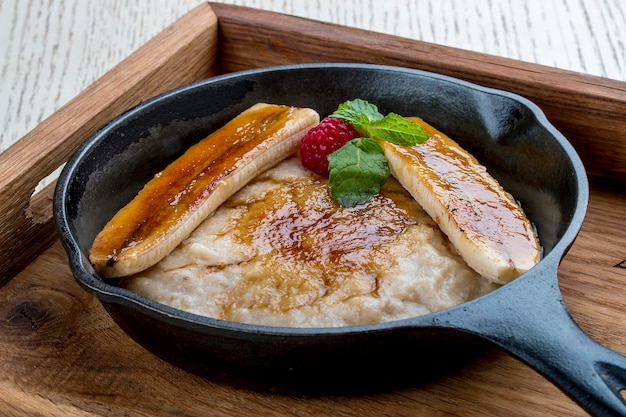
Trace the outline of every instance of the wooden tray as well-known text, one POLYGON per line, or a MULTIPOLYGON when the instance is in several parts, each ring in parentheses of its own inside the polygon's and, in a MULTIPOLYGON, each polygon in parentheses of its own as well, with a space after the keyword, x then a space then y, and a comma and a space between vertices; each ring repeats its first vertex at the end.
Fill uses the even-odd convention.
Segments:
POLYGON ((206 415, 445 415, 574 416, 586 414, 572 401, 533 370, 498 350, 490 351, 463 369, 432 382, 389 391, 349 396, 293 396, 271 391, 253 391, 216 381, 201 379, 163 362, 138 346, 113 323, 98 302, 86 293, 74 282, 52 224, 52 185, 33 195, 38 182, 61 165, 87 136, 117 114, 160 92, 218 74, 256 67, 307 62, 364 62, 402 66, 438 72, 497 88, 517 92, 536 102, 581 153, 592 182, 589 212, 579 237, 560 267, 560 286, 574 317, 591 336, 613 349, 626 354, 626 237, 623 232, 626 225, 626 83, 554 69, 526 63, 247 8, 212 3, 200 5, 126 59, 0 156, 1 223, 0 237, 0 414, 11 416, 108 416, 131 415, 187 416, 206 415))

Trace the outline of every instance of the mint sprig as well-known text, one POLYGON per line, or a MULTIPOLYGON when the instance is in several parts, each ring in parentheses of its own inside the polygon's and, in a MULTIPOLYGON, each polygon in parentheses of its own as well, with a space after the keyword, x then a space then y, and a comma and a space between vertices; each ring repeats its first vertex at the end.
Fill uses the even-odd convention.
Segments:
POLYGON ((373 121, 374 122, 382 119, 385 117, 378 111, 378 107, 364 100, 360 99, 356 99, 352 101, 347 101, 339 105, 336 111, 329 116, 343 119, 351 123, 355 129, 365 136, 367 129, 373 121))
POLYGON ((347 120, 363 137, 351 140, 339 149, 328 156, 329 166, 329 184, 332 196, 343 206, 350 207, 367 202, 380 191, 380 187, 386 183, 390 174, 388 163, 382 148, 374 138, 384 140, 397 145, 406 146, 413 146, 428 140, 428 135, 421 126, 393 113, 383 116, 375 105, 361 99, 356 99, 339 105, 337 110, 329 116, 347 120))
POLYGON ((332 197, 345 207, 350 207, 367 202, 380 191, 380 187, 385 184, 390 174, 388 163, 381 146, 372 138, 358 138, 350 141, 336 151, 329 155, 329 180, 332 197))
POLYGON ((337 110, 329 116, 334 117, 341 118, 351 123, 358 132, 365 137, 376 138, 390 142, 397 145, 406 146, 412 146, 423 142, 428 139, 428 135, 421 126, 406 119, 401 116, 394 113, 390 113, 384 116, 379 112, 377 106, 361 99, 356 99, 352 101, 347 101, 339 105, 337 110))
POLYGON ((394 113, 388 113, 383 119, 372 121, 368 127, 366 133, 368 137, 375 137, 397 145, 406 146, 413 146, 417 144, 422 143, 428 139, 428 135, 421 126, 394 113))

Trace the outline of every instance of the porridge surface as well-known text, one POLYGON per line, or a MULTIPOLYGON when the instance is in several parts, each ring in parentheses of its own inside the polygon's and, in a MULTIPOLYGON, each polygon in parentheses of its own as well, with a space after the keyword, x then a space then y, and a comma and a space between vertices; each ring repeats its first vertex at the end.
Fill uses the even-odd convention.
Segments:
POLYGON ((366 324, 395 320, 429 313, 457 305, 493 290, 497 287, 469 268, 436 225, 398 182, 391 178, 378 195, 366 204, 351 208, 340 207, 330 196, 326 179, 303 169, 298 158, 291 158, 261 175, 228 200, 169 255, 155 266, 128 279, 124 286, 156 301, 185 311, 230 321, 289 327, 331 327, 366 324))

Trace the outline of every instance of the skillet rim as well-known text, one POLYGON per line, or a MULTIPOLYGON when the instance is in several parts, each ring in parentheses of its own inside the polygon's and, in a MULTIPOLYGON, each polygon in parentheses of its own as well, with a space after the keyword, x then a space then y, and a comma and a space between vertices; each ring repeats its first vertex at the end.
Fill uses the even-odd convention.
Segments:
POLYGON ((53 200, 53 215, 58 234, 69 259, 69 265, 74 277, 82 287, 104 303, 116 304, 138 310, 167 323, 188 328, 205 333, 219 331, 231 334, 274 336, 321 336, 384 331, 405 327, 437 327, 437 317, 444 314, 448 316, 456 311, 497 296, 501 288, 477 298, 450 308, 420 316, 380 323, 339 327, 289 327, 248 324, 217 319, 180 310, 154 301, 124 288, 111 284, 89 272, 90 264, 78 245, 66 214, 66 196, 75 170, 90 149, 105 138, 117 125, 150 107, 175 97, 179 94, 205 86, 270 72, 319 69, 361 70, 406 73, 454 84, 489 95, 503 97, 517 102, 527 108, 534 118, 534 122, 547 131, 564 151, 572 166, 577 186, 577 204, 565 230, 552 249, 533 268, 505 286, 518 285, 538 274, 549 271, 553 264, 556 268, 576 238, 586 214, 589 193, 586 172, 580 158, 571 143, 551 124, 542 110, 533 102, 518 94, 483 86, 453 77, 417 69, 386 65, 355 63, 315 63, 285 65, 259 68, 235 72, 197 81, 157 95, 116 116, 86 139, 69 158, 58 179, 53 200))

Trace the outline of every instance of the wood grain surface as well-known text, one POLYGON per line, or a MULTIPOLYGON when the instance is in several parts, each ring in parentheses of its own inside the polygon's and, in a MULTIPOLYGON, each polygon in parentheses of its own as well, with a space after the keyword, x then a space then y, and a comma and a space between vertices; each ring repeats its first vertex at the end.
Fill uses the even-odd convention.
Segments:
MULTIPOLYGON (((231 10, 215 6, 218 16, 222 16, 227 31, 216 34, 229 46, 218 52, 209 45, 215 42, 214 17, 203 5, 110 71, 87 89, 0 156, 0 187, 2 194, 0 240, 9 250, 2 249, 2 266, 13 265, 9 272, 17 274, 0 289, 0 416, 154 416, 311 415, 544 416, 585 416, 584 411, 536 372, 501 351, 491 350, 464 368, 433 381, 365 394, 320 396, 285 394, 272 387, 262 390, 227 383, 220 379, 201 379, 160 360, 136 344, 116 326, 96 300, 80 288, 72 278, 64 252, 52 234, 49 187, 32 202, 28 198, 39 178, 62 162, 88 133, 112 115, 162 90, 216 73, 215 58, 227 69, 255 66, 264 62, 287 62, 331 56, 337 52, 323 42, 314 42, 319 48, 294 50, 289 42, 302 29, 330 30, 326 24, 295 25, 292 19, 259 15, 259 19, 275 23, 286 35, 264 38, 279 47, 243 58, 261 31, 248 31, 248 37, 238 42, 251 18, 235 18, 231 10), (48 238, 23 259, 32 258, 51 243, 53 245, 34 260, 18 264, 10 264, 39 239, 48 238), (22 244, 22 251, 10 251, 11 242, 22 244)), ((626 199, 623 189, 606 185, 624 179, 620 167, 603 171, 613 179, 600 176, 593 182, 588 214, 579 237, 559 269, 559 281, 566 302, 580 326, 596 340, 621 353, 626 353, 626 308, 622 300, 626 283, 626 238, 624 234, 626 199)), ((515 76, 490 77, 489 69, 507 68, 518 76, 519 85, 532 92, 532 85, 547 92, 545 98, 548 105, 575 97, 580 107, 607 99, 612 104, 590 113, 574 125, 608 117, 618 119, 625 100, 623 82, 505 60, 479 65, 482 55, 394 38, 368 36, 363 32, 335 28, 317 39, 335 36, 354 44, 357 38, 367 42, 363 49, 387 63, 398 61, 413 65, 437 60, 432 57, 424 59, 415 51, 429 51, 440 58, 444 68, 472 77, 472 64, 482 68, 481 76, 487 82, 515 82, 515 76), (580 86, 585 93, 576 95, 561 84, 580 86), (384 48, 389 42, 395 45, 393 54, 386 54, 384 48)), ((623 132, 611 130, 617 125, 609 124, 605 130, 613 133, 602 152, 610 160, 624 161, 626 150, 623 132)), ((66 18, 81 15, 82 3, 71 10, 58 11, 66 18)), ((591 160, 601 169, 602 162, 600 153, 591 160)), ((44 12, 34 13, 45 24, 44 12)), ((290 2, 273 2, 287 8, 290 2)), ((51 8, 67 2, 50 3, 51 8)), ((25 2, 32 10, 37 4, 25 2)), ((488 3, 497 10, 498 2, 488 3)))

